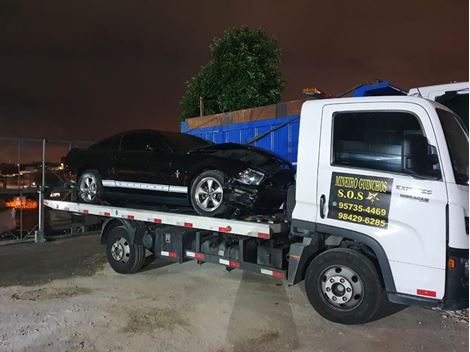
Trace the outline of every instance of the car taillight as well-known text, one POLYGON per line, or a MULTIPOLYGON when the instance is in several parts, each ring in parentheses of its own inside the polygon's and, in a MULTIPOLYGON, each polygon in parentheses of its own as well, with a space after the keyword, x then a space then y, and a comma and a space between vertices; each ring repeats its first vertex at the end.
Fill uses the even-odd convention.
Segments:
POLYGON ((68 181, 75 181, 76 179, 76 174, 75 174, 70 171, 66 171, 64 174, 64 178, 68 181))

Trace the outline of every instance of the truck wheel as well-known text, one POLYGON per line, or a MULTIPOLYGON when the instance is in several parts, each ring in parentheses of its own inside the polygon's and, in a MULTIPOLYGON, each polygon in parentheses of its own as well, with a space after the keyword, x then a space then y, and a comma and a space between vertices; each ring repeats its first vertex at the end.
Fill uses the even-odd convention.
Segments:
POLYGON ((224 216, 228 215, 230 210, 226 203, 224 191, 223 187, 224 183, 224 177, 223 173, 217 170, 209 170, 203 172, 194 179, 191 186, 191 204, 197 213, 202 216, 224 216))
POLYGON ((99 202, 101 197, 103 193, 103 187, 101 177, 99 173, 95 170, 85 170, 81 175, 79 179, 78 186, 78 194, 81 201, 92 204, 99 202))
POLYGON ((145 249, 142 244, 131 243, 129 234, 127 230, 124 226, 118 226, 111 230, 106 239, 106 252, 108 261, 113 270, 122 274, 135 273, 141 269, 145 260, 145 249))
POLYGON ((311 304, 320 315, 333 322, 344 324, 360 324, 370 321, 376 313, 383 301, 384 289, 374 264, 365 256, 359 252, 348 248, 334 248, 326 251, 314 258, 307 269, 305 281, 306 294, 311 304))

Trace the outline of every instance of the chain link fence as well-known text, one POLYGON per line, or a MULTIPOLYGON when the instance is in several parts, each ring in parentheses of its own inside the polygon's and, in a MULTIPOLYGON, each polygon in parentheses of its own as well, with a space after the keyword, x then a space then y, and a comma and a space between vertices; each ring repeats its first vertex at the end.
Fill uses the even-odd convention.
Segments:
POLYGON ((45 231, 49 235, 74 234, 85 230, 83 221, 76 221, 72 215, 45 209, 42 205, 43 196, 49 191, 65 183, 64 170, 62 160, 71 149, 77 147, 81 148, 89 146, 91 142, 77 141, 33 139, 4 137, 0 137, 0 240, 25 240, 37 236, 38 231, 42 237, 45 231))

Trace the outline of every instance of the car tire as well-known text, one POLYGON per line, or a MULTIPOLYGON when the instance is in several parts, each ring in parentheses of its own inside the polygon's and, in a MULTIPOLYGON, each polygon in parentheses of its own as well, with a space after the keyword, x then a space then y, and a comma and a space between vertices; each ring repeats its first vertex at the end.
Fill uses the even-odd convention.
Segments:
POLYGON ((377 313, 384 301, 384 289, 376 268, 372 261, 359 251, 346 248, 334 248, 326 251, 314 258, 307 269, 305 280, 305 287, 307 296, 311 304, 320 315, 333 322, 344 324, 361 324, 370 321, 377 313))
POLYGON ((141 244, 131 242, 129 234, 127 230, 124 226, 117 226, 111 230, 106 239, 106 252, 108 261, 113 270, 122 274, 128 274, 137 272, 143 267, 145 260, 145 247, 141 244))
POLYGON ((85 170, 81 175, 77 184, 79 200, 88 203, 93 204, 100 203, 103 192, 103 186, 101 177, 97 170, 85 170))
POLYGON ((223 187, 224 185, 224 177, 223 173, 217 170, 207 170, 195 177, 191 185, 190 198, 191 196, 191 203, 194 209, 199 215, 204 216, 221 217, 230 215, 231 210, 226 201, 226 193, 223 187))

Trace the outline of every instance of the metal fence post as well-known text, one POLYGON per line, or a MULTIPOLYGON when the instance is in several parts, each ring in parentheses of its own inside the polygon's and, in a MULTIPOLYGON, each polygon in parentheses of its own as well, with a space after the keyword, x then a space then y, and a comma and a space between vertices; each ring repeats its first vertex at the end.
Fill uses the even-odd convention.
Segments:
MULTIPOLYGON (((21 205, 23 197, 23 189, 21 183, 21 139, 17 138, 17 170, 18 174, 17 181, 17 187, 19 191, 19 196, 20 204, 21 205)), ((19 222, 20 230, 19 237, 21 241, 23 238, 23 210, 21 206, 20 205, 19 213, 19 222)))
POLYGON ((42 141, 42 176, 41 185, 39 189, 39 201, 38 203, 39 209, 38 230, 35 237, 35 242, 40 243, 45 241, 44 236, 44 203, 45 181, 45 162, 46 164, 45 157, 46 141, 44 138, 42 141))

